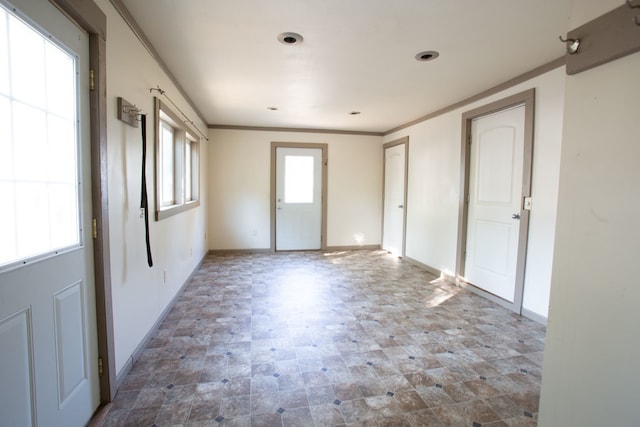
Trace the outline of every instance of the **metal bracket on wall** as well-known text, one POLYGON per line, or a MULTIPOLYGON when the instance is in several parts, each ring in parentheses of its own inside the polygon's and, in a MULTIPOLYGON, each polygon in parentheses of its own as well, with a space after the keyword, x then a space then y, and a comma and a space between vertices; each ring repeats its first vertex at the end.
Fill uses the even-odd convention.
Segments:
MULTIPOLYGON (((629 8, 634 9, 640 9, 640 2, 635 3, 630 0, 626 0, 626 3, 629 8)), ((634 16, 633 21, 634 22, 636 26, 640 26, 640 14, 634 16)))
POLYGON ((117 118, 122 121, 131 126, 137 128, 138 126, 138 117, 141 113, 142 110, 138 108, 135 104, 132 104, 121 97, 117 97, 117 118))
POLYGON ((565 40, 579 40, 579 48, 574 52, 567 52, 566 59, 566 71, 568 75, 573 75, 634 53, 640 50, 640 27, 637 14, 637 9, 640 2, 627 0, 626 3, 595 19, 569 32, 565 40))

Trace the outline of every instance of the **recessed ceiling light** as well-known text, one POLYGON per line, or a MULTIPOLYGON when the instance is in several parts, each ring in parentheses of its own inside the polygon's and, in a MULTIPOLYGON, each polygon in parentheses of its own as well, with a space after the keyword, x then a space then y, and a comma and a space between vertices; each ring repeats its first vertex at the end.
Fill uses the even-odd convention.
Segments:
POLYGON ((359 111, 353 111, 349 112, 349 115, 359 115, 362 113, 359 111))
POLYGON ((273 111, 277 111, 278 109, 278 108, 274 106, 271 106, 267 107, 267 109, 273 111))
POLYGON ((415 59, 422 62, 430 61, 436 59, 439 55, 440 54, 436 51, 424 51, 415 55, 415 59))
POLYGON ((299 34, 291 32, 285 32, 278 35, 278 39, 281 43, 289 45, 298 44, 302 43, 303 39, 303 37, 299 34))

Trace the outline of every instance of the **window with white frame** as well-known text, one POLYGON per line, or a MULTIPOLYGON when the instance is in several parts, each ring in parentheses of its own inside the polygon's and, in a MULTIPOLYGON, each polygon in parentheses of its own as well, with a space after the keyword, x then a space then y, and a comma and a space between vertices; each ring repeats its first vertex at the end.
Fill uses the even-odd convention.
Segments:
POLYGON ((177 115, 156 97, 155 101, 156 119, 156 220, 163 219, 199 205, 199 140, 177 115))

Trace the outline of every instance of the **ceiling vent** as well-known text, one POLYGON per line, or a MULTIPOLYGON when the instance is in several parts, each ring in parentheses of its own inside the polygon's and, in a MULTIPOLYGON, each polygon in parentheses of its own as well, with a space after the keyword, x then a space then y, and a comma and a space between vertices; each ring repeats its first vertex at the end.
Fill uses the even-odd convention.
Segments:
POLYGON ((439 55, 440 54, 436 51, 424 51, 415 55, 415 59, 422 62, 430 61, 436 59, 439 55))
POLYGON ((300 44, 303 40, 303 37, 299 34, 291 32, 285 32, 278 35, 278 40, 282 43, 288 45, 300 44))

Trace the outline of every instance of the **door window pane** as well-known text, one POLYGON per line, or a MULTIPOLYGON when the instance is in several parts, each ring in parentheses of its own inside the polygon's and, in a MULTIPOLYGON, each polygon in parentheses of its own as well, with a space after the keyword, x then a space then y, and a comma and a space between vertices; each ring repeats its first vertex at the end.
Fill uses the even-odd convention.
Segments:
POLYGON ((9 94, 10 87, 9 76, 9 61, 7 33, 7 28, 8 14, 0 7, 0 93, 7 95, 9 94))
POLYGON ((285 203, 314 203, 314 164, 312 156, 296 156, 286 155, 285 160, 284 193, 285 203))
POLYGON ((0 211, 0 267, 21 262, 80 244, 77 111, 76 82, 76 58, 33 29, 0 5, 0 109, 0 199, 4 202, 0 211))
POLYGON ((9 20, 9 44, 11 92, 15 98, 21 101, 41 108, 45 108, 45 84, 46 80, 45 65, 45 46, 50 43, 38 33, 18 19, 12 16, 9 20))

